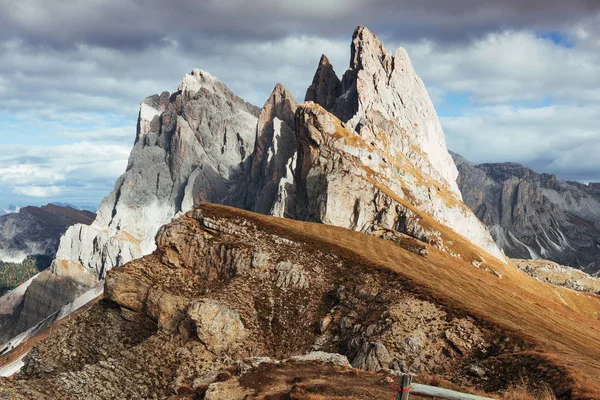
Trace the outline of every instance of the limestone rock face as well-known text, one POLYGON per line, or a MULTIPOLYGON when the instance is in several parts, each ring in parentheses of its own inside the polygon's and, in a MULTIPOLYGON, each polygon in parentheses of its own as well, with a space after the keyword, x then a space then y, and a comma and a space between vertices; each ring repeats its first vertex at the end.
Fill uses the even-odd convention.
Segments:
POLYGON ((284 217, 286 205, 293 200, 294 193, 293 186, 293 171, 295 167, 295 154, 297 147, 295 132, 295 112, 298 105, 291 93, 280 84, 277 84, 261 111, 258 118, 258 124, 256 130, 255 148, 250 158, 250 169, 247 178, 238 184, 239 192, 246 194, 243 199, 235 201, 245 208, 254 210, 261 213, 284 217))
POLYGON ((465 202, 488 227, 499 246, 512 258, 531 259, 544 258, 592 273, 597 273, 600 269, 600 192, 593 184, 588 185, 560 180, 551 174, 539 174, 521 165, 513 163, 486 164, 474 165, 458 155, 454 154, 454 158, 460 172, 458 180, 465 202))
POLYGON ((245 329, 238 313, 234 310, 229 309, 224 305, 218 302, 207 300, 199 300, 191 304, 187 310, 187 314, 194 323, 199 340, 211 351, 218 353, 240 345, 242 340, 246 337, 245 329))
MULTIPOLYGON (((446 148, 445 138, 440 123, 433 105, 422 81, 417 75, 405 49, 399 47, 394 56, 373 33, 364 27, 358 27, 352 37, 350 68, 345 72, 342 82, 342 92, 331 109, 333 113, 351 129, 357 131, 367 143, 373 143, 381 150, 387 150, 392 157, 401 154, 409 158, 414 165, 424 173, 431 176, 449 189, 460 199, 460 193, 456 184, 457 170, 446 148)), ((329 104, 320 104, 328 110, 329 104)), ((336 76, 330 84, 335 85, 336 76)))
POLYGON ((342 85, 327 57, 322 54, 318 68, 314 76, 312 84, 307 90, 305 97, 305 101, 312 101, 321 105, 327 110, 330 111, 335 105, 338 98, 342 93, 342 85))
POLYGON ((136 142, 130 156, 127 171, 118 180, 112 193, 101 203, 96 221, 90 228, 75 226, 63 237, 56 259, 79 263, 102 278, 108 269, 149 253, 154 249, 154 237, 159 227, 170 221, 177 213, 188 210, 203 201, 220 202, 227 195, 229 178, 235 174, 254 146, 254 133, 258 110, 233 94, 224 84, 204 71, 195 70, 184 77, 176 92, 169 96, 166 92, 159 96, 155 95, 144 100, 141 104, 136 142))
POLYGON ((329 353, 321 351, 314 351, 304 355, 291 357, 292 360, 299 361, 317 361, 330 364, 336 365, 342 367, 350 367, 350 364, 348 360, 345 356, 335 353, 329 353))
MULTIPOLYGON (((202 70, 195 70, 185 76, 174 94, 166 92, 146 98, 140 106, 136 139, 129 160, 126 172, 116 181, 115 188, 101 203, 95 221, 89 225, 77 224, 69 228, 61 239, 52 270, 56 276, 62 268, 82 272, 80 277, 71 277, 76 281, 64 289, 64 294, 41 308, 22 313, 29 316, 25 324, 17 314, 0 329, 0 337, 4 337, 35 321, 37 317, 44 318, 89 288, 86 282, 88 272, 101 281, 109 269, 152 252, 155 247, 154 238, 159 228, 170 221, 176 215, 204 201, 222 202, 230 189, 230 180, 239 170, 254 148, 255 132, 259 110, 233 94, 222 82, 202 70)), ((27 300, 29 296, 38 297, 33 290, 41 286, 32 284, 25 294, 22 308, 37 301, 27 300)))
POLYGON ((389 369, 391 360, 389 353, 385 346, 378 342, 376 343, 364 343, 361 347, 353 362, 353 367, 371 371, 377 371, 383 369, 389 369))
POLYGON ((294 218, 325 223, 374 234, 383 229, 399 231, 427 243, 433 243, 452 252, 445 244, 439 231, 430 228, 423 219, 423 215, 428 215, 457 232, 498 258, 504 259, 504 255, 495 244, 486 228, 464 204, 448 189, 437 181, 415 169, 407 158, 400 155, 394 156, 365 141, 356 132, 349 130, 345 124, 316 104, 308 103, 298 107, 296 124, 299 147, 295 179, 296 201, 288 212, 294 218))

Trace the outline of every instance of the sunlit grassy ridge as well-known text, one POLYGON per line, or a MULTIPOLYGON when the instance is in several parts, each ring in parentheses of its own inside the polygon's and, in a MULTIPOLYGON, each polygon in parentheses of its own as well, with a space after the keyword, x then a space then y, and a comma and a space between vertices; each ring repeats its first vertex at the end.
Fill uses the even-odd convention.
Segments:
POLYGON ((511 264, 504 264, 471 244, 461 236, 439 226, 445 235, 451 236, 457 247, 470 250, 469 259, 476 253, 487 262, 490 268, 501 273, 501 277, 477 268, 466 261, 430 247, 428 257, 421 257, 387 241, 337 227, 265 216, 216 205, 204 205, 202 209, 217 216, 250 219, 265 229, 327 251, 334 251, 357 263, 375 268, 384 268, 405 278, 406 287, 417 295, 435 302, 458 314, 468 314, 490 329, 502 331, 514 344, 514 355, 531 367, 552 378, 554 390, 578 398, 600 398, 600 324, 598 320, 600 309, 600 297, 542 283, 530 277, 511 264))

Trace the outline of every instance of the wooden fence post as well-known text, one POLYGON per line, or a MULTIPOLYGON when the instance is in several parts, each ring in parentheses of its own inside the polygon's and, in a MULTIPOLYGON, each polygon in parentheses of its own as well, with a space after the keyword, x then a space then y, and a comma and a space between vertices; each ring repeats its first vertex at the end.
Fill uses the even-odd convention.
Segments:
POLYGON ((402 375, 400 378, 400 383, 398 392, 396 396, 396 400, 408 400, 409 398, 409 393, 412 379, 412 375, 402 375))

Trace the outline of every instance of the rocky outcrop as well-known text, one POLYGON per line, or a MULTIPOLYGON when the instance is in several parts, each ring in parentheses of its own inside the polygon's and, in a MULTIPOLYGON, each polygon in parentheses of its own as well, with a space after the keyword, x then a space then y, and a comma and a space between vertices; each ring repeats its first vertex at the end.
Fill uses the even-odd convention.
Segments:
POLYGON ((0 261, 15 262, 22 262, 27 256, 36 255, 54 256, 58 248, 60 238, 71 225, 78 224, 90 225, 93 221, 96 215, 88 211, 83 211, 72 208, 50 204, 40 207, 23 207, 16 212, 0 216, 0 261))
POLYGON ((491 238, 488 232, 467 207, 444 186, 413 167, 408 158, 399 154, 394 156, 367 142, 357 133, 347 128, 345 124, 316 104, 309 103, 299 106, 296 116, 296 124, 299 146, 295 176, 296 201, 292 205, 287 214, 298 219, 320 222, 378 235, 382 229, 398 231, 427 243, 434 243, 438 246, 456 254, 461 254, 447 247, 439 231, 430 227, 424 216, 429 216, 464 236, 472 242, 500 259, 504 257, 491 238))
POLYGON ((544 258, 594 274, 600 270, 600 192, 593 184, 585 185, 575 182, 563 181, 550 174, 539 174, 521 165, 513 163, 487 164, 475 165, 455 154, 454 158, 460 172, 458 180, 465 202, 488 227, 495 240, 508 256, 513 258, 530 259, 544 258))
POLYGON ((80 398, 103 399, 117 393, 124 398, 163 398, 180 394, 215 396, 235 382, 228 379, 271 365, 307 362, 315 364, 332 363, 342 368, 353 366, 370 370, 402 369, 406 371, 429 371, 450 376, 448 372, 469 366, 474 355, 489 353, 488 331, 469 317, 454 315, 430 300, 420 300, 403 285, 401 276, 375 268, 365 268, 356 256, 321 241, 311 242, 290 230, 266 225, 259 219, 228 208, 207 205, 188 213, 161 229, 157 237, 157 250, 152 254, 109 271, 106 280, 105 300, 75 320, 64 323, 48 338, 36 346, 24 360, 25 366, 15 380, 0 383, 20 393, 36 393, 37 398, 74 396, 80 398), (282 271, 301 271, 302 279, 280 279, 282 271), (331 320, 322 332, 314 328, 325 318, 331 320), (272 362, 291 358, 287 363, 272 362))
POLYGON ((558 264, 549 260, 539 259, 532 260, 530 259, 511 259, 512 262, 523 271, 529 275, 541 281, 579 291, 600 294, 600 278, 592 276, 580 270, 570 267, 558 264))
POLYGON ((199 340, 204 344, 209 351, 219 354, 241 345, 246 336, 246 332, 243 324, 237 311, 231 309, 219 302, 204 299, 190 303, 187 311, 187 315, 192 322, 199 340))
POLYGON ((82 269, 82 267, 73 267, 73 264, 57 265, 53 271, 49 269, 40 273, 30 281, 26 282, 27 287, 24 293, 1 326, 0 335, 0 343, 11 344, 11 339, 26 331, 57 312, 64 306, 98 285, 99 281, 95 275, 82 269))

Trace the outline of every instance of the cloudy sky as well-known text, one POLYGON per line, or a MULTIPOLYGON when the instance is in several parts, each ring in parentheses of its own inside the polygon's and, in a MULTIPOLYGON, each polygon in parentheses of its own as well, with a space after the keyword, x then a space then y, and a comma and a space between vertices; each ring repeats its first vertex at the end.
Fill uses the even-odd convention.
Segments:
POLYGON ((175 89, 184 73, 199 67, 222 79, 236 94, 257 105, 262 105, 275 84, 280 81, 302 100, 322 52, 327 55, 340 76, 348 65, 351 33, 358 24, 367 26, 384 40, 389 48, 406 47, 441 116, 449 148, 476 162, 516 161, 542 172, 555 172, 560 178, 600 182, 600 15, 599 0, 497 0, 417 0, 314 0, 292 1, 270 0, 55 0, 0 0, 0 204, 40 204, 58 200, 84 205, 96 204, 111 190, 116 178, 123 172, 134 139, 138 104, 147 95, 175 89))

